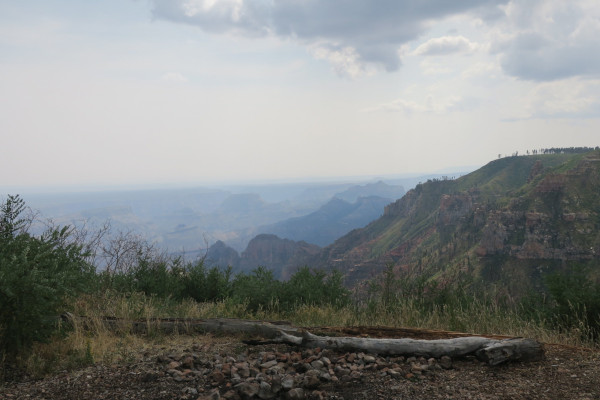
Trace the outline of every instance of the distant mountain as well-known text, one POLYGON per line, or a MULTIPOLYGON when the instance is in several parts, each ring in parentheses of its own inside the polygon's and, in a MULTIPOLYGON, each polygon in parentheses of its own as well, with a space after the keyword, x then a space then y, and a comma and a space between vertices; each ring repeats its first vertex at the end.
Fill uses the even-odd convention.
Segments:
POLYGON ((240 257, 237 252, 222 241, 218 241, 209 248, 205 260, 207 267, 217 266, 222 267, 231 266, 234 272, 243 272, 248 273, 260 266, 272 270, 276 279, 287 279, 294 273, 297 268, 305 265, 305 260, 316 255, 320 251, 320 247, 301 241, 297 242, 268 234, 261 234, 252 239, 240 257))
POLYGON ((303 240, 321 246, 325 246, 332 243, 338 238, 355 229, 364 226, 382 215, 385 206, 390 203, 390 199, 374 196, 358 198, 353 204, 336 197, 332 199, 318 210, 305 216, 292 218, 270 225, 259 228, 259 232, 275 234, 280 237, 298 241, 303 240))
POLYGON ((238 268, 240 263, 240 257, 236 250, 228 246, 222 241, 219 240, 210 247, 207 252, 205 257, 205 261, 208 266, 216 266, 225 267, 230 266, 234 268, 238 268))
POLYGON ((401 198, 405 193, 404 187, 399 185, 389 185, 382 181, 379 181, 375 183, 370 183, 363 185, 356 185, 349 188, 342 192, 336 193, 335 197, 346 201, 352 203, 363 197, 378 197, 391 200, 390 202, 401 198))
POLYGON ((600 150, 581 154, 549 154, 502 158, 492 162, 478 170, 455 180, 432 180, 418 185, 399 200, 386 207, 383 216, 361 229, 354 230, 326 248, 310 262, 315 267, 336 268, 345 272, 349 286, 380 275, 387 263, 394 266, 397 273, 434 279, 444 286, 463 278, 480 285, 493 285, 501 292, 518 296, 540 283, 544 274, 581 265, 592 267, 597 278, 600 273, 600 150))
POLYGON ((171 248, 176 248, 176 244, 189 250, 198 249, 206 241, 212 242, 220 239, 239 251, 245 248, 249 240, 256 235, 256 228, 261 225, 274 223, 292 217, 303 215, 314 210, 301 205, 293 205, 286 201, 271 203, 264 201, 260 195, 255 193, 243 193, 239 194, 231 194, 222 201, 218 208, 209 213, 203 214, 189 214, 185 218, 172 216, 171 223, 175 228, 165 235, 165 243, 169 244, 171 248))

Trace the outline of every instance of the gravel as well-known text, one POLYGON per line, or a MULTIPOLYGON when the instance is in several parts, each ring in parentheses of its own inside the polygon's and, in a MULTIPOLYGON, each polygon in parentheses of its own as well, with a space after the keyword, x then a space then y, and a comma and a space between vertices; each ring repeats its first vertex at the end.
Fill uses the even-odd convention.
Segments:
POLYGON ((137 356, 133 362, 110 365, 99 364, 79 370, 59 373, 40 380, 26 380, 11 382, 0 388, 0 399, 99 399, 189 399, 194 400, 215 399, 498 399, 600 399, 600 351, 546 344, 546 359, 538 362, 508 364, 492 368, 472 358, 454 360, 449 358, 385 357, 360 353, 337 353, 330 350, 296 348, 285 345, 246 346, 234 337, 215 338, 207 336, 194 336, 183 340, 179 336, 168 344, 154 345, 137 356))

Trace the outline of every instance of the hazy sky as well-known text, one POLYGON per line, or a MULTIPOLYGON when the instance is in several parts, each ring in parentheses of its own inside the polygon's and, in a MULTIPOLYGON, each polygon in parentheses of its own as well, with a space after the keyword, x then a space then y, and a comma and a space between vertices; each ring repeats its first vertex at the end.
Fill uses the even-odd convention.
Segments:
POLYGON ((0 0, 0 186, 203 182, 225 180, 253 180, 411 173, 485 164, 503 154, 546 147, 600 145, 600 2, 596 0, 501 1, 483 0, 217 0, 0 0))

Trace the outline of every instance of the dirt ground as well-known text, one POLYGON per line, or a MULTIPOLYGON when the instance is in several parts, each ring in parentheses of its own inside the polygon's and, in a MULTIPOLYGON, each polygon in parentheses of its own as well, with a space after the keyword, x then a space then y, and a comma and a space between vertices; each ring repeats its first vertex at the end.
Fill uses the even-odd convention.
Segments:
MULTIPOLYGON (((151 345, 126 363, 107 365, 98 364, 80 370, 58 373, 40 380, 25 380, 7 383, 0 390, 0 399, 91 399, 234 399, 257 398, 356 399, 568 399, 588 400, 600 399, 600 351, 545 344, 545 360, 523 363, 518 362, 492 367, 472 358, 453 360, 449 366, 439 360, 406 358, 377 358, 362 354, 337 353, 327 350, 304 350, 285 345, 247 345, 234 336, 215 337, 208 334, 175 338, 151 345), (298 389, 279 389, 280 382, 286 379, 298 389), (322 370, 313 381, 308 378, 313 367, 322 370), (244 368, 250 371, 244 376, 244 368)), ((357 330, 328 328, 323 330, 331 333, 386 337, 399 335, 417 337, 416 333, 392 331, 376 328, 357 330)), ((428 339, 436 338, 434 334, 424 332, 422 337, 428 339)))

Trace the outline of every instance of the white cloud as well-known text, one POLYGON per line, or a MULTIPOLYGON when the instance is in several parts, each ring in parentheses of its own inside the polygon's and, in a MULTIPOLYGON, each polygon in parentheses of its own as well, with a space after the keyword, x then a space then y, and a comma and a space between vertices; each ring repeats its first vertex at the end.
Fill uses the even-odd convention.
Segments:
POLYGON ((182 8, 186 17, 193 17, 199 14, 215 12, 226 18, 229 17, 234 22, 239 22, 243 5, 243 0, 187 0, 182 3, 182 8))
POLYGON ((414 52, 414 55, 423 56, 435 56, 455 54, 459 53, 464 54, 471 54, 479 48, 478 44, 470 41, 463 36, 445 36, 431 39, 417 47, 414 52))
POLYGON ((404 114, 423 113, 427 113, 442 114, 451 111, 460 104, 461 98, 456 96, 452 96, 444 98, 439 98, 435 99, 431 94, 424 99, 420 101, 409 100, 401 98, 395 100, 362 110, 364 112, 399 112, 404 114))
POLYGON ((584 80, 575 78, 565 80, 538 84, 531 90, 526 99, 527 103, 526 108, 528 118, 565 118, 569 119, 578 118, 600 118, 600 80, 584 80))
POLYGON ((188 80, 185 76, 178 72, 166 72, 161 78, 162 80, 172 82, 187 82, 188 80))
POLYGON ((353 79, 357 78, 365 73, 365 67, 364 63, 360 61, 360 58, 356 50, 350 47, 347 47, 339 49, 331 49, 325 46, 316 46, 311 51, 313 55, 316 59, 323 59, 329 61, 334 71, 340 76, 345 76, 353 79))
POLYGON ((495 63, 489 62, 478 62, 471 65, 461 73, 461 78, 465 79, 469 79, 478 77, 489 78, 495 78, 501 74, 501 70, 499 66, 495 63))

